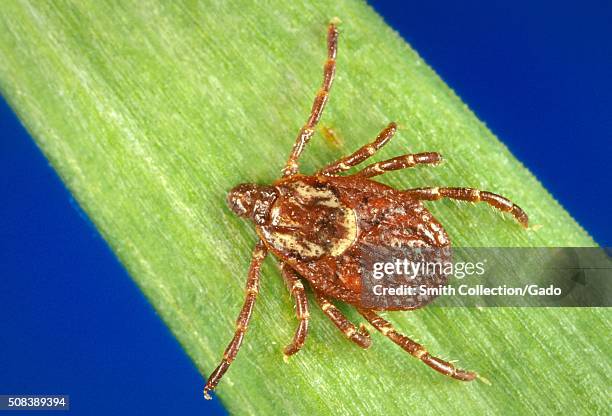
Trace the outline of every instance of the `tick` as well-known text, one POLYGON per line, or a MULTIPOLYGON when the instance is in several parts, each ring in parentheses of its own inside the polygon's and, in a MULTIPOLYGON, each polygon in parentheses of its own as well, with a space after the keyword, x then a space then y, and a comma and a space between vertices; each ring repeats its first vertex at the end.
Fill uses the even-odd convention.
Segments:
MULTIPOLYGON (((477 377, 476 373, 457 368, 451 363, 431 355, 423 346, 400 333, 374 310, 364 306, 361 297, 360 259, 373 247, 389 246, 390 242, 411 247, 449 247, 451 243, 443 227, 423 205, 422 201, 431 201, 445 198, 474 202, 485 202, 497 209, 512 214, 520 224, 527 228, 528 218, 522 209, 503 196, 470 188, 433 187, 397 190, 371 179, 386 172, 422 165, 437 165, 441 160, 440 154, 433 152, 404 155, 368 165, 356 173, 344 176, 340 174, 367 160, 391 140, 398 126, 392 122, 369 144, 308 176, 298 173, 298 159, 312 136, 326 104, 335 73, 338 33, 337 27, 331 22, 327 34, 327 60, 324 66, 322 85, 315 98, 309 118, 301 129, 280 178, 271 185, 241 184, 229 191, 227 202, 233 213, 253 221, 259 239, 254 249, 247 279, 245 300, 236 322, 236 329, 219 365, 211 374, 204 388, 204 396, 208 398, 232 363, 241 347, 259 290, 260 267, 269 252, 278 259, 282 276, 295 302, 298 325, 291 343, 284 350, 285 357, 297 353, 304 344, 309 329, 309 309, 304 283, 310 286, 319 307, 348 340, 365 349, 371 345, 371 338, 365 326, 356 327, 334 306, 333 301, 341 301, 352 305, 376 329, 407 352, 438 372, 458 380, 471 381, 477 377)), ((428 302, 418 303, 400 310, 416 309, 428 302)))

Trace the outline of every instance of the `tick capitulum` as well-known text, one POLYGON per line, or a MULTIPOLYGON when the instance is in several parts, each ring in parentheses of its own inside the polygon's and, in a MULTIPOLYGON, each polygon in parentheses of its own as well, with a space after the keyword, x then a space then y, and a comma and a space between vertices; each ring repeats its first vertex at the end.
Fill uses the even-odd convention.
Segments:
MULTIPOLYGON (((247 280, 245 301, 237 320, 235 334, 225 351, 220 363, 210 376, 204 390, 205 398, 214 389, 238 353, 248 326, 259 289, 259 274, 261 265, 268 253, 272 252, 279 262, 281 274, 295 302, 298 325, 292 341, 284 350, 286 357, 296 353, 304 346, 309 324, 309 308, 303 282, 308 283, 321 310, 347 338, 361 348, 368 348, 371 344, 370 335, 363 325, 356 327, 333 305, 332 300, 342 301, 354 306, 371 325, 392 341, 436 371, 458 380, 471 381, 477 377, 476 373, 457 368, 451 363, 433 356, 421 345, 400 333, 374 310, 364 307, 361 297, 360 259, 374 247, 450 247, 449 238, 442 226, 421 203, 446 198, 474 202, 484 202, 499 210, 510 213, 522 226, 527 227, 528 218, 524 211, 505 197, 492 193, 469 188, 433 187, 397 190, 370 179, 386 172, 422 165, 437 165, 442 157, 434 152, 404 155, 368 165, 356 173, 344 176, 340 174, 372 156, 391 139, 396 131, 396 123, 391 123, 369 144, 308 176, 298 174, 298 159, 312 136, 325 106, 334 76, 338 34, 336 26, 332 23, 328 28, 327 53, 322 85, 315 98, 309 118, 300 130, 281 177, 271 185, 241 184, 230 191, 227 202, 233 212, 254 222, 259 239, 253 252, 247 280)), ((413 306, 398 309, 413 309, 421 307, 431 300, 415 299, 413 306)))

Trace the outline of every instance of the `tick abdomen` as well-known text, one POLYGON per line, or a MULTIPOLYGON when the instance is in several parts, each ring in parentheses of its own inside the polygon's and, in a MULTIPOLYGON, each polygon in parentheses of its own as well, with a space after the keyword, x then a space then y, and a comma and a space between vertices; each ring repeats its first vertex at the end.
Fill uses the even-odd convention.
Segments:
POLYGON ((270 209, 267 224, 258 228, 258 233, 270 250, 290 264, 319 291, 329 296, 354 304, 359 304, 361 281, 360 259, 368 256, 372 248, 397 250, 402 248, 425 247, 441 247, 450 245, 448 238, 442 227, 420 202, 409 198, 403 193, 376 182, 364 179, 350 181, 343 177, 300 177, 279 181, 275 186, 278 197, 270 209))

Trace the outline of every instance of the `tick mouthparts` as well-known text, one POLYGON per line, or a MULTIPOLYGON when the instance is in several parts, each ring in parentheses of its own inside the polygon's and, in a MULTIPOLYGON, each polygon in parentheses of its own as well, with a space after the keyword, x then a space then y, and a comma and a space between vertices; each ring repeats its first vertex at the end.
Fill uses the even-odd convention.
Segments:
POLYGON ((257 190, 257 185, 253 184, 240 184, 232 189, 228 194, 227 199, 227 205, 235 214, 242 217, 247 216, 251 213, 254 203, 256 199, 255 195, 257 190))
POLYGON ((263 218, 267 217, 267 211, 276 197, 276 193, 273 188, 250 183, 245 183, 235 187, 228 193, 227 200, 228 207, 237 215, 241 217, 248 217, 252 219, 258 224, 263 218))

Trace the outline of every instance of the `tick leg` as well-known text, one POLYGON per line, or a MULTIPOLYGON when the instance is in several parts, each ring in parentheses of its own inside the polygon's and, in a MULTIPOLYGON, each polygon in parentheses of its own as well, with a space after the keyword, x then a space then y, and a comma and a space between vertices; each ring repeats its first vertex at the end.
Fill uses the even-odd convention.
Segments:
POLYGON ((410 154, 401 156, 372 164, 367 166, 353 176, 363 177, 368 178, 380 175, 387 172, 406 168, 410 168, 420 164, 436 165, 442 161, 440 154, 433 152, 426 152, 428 153, 410 154))
POLYGON ((318 304, 326 316, 332 321, 335 326, 343 332, 346 337, 360 347, 366 349, 370 347, 371 343, 371 338, 366 328, 362 326, 358 329, 324 296, 315 292, 315 297, 318 304))
POLYGON ((473 202, 485 202, 501 211, 511 213, 522 226, 528 228, 528 216, 521 208, 508 199, 504 197, 490 192, 477 190, 472 188, 463 188, 429 187, 427 188, 416 188, 405 191, 406 194, 420 200, 438 200, 444 198, 473 202))
POLYGON ((213 391, 236 356, 240 348, 252 314, 253 309, 259 289, 260 273, 261 266, 267 254, 267 250, 260 240, 255 247, 252 256, 251 264, 249 269, 246 287, 246 293, 244 303, 236 321, 236 328, 234 336, 225 351, 221 362, 209 377, 204 389, 204 395, 206 399, 211 399, 209 392, 213 391))
POLYGON ((358 309, 365 319, 384 335, 390 339, 399 346, 413 356, 419 359, 433 369, 443 374, 462 381, 469 381, 473 380, 477 377, 476 373, 456 368, 453 364, 433 356, 421 345, 415 342, 409 338, 397 332, 391 323, 378 315, 373 310, 358 309))
POLYGON ((284 355, 289 356, 298 352, 303 346, 308 332, 309 318, 309 312, 308 303, 304 287, 298 275, 290 266, 285 263, 281 264, 281 273, 290 292, 294 298, 296 309, 296 314, 299 324, 297 328, 292 341, 284 350, 284 355))
POLYGON ((338 32, 336 25, 330 22, 328 29, 327 40, 327 60, 324 66, 323 81, 321 86, 315 98, 312 106, 310 115, 306 123, 300 130, 289 158, 282 172, 283 177, 294 175, 298 170, 298 160, 306 145, 314 133, 314 128, 320 119, 324 109, 333 81, 335 72, 337 48, 338 32))
POLYGON ((333 175, 345 171, 369 158, 387 143, 394 135, 397 129, 396 123, 392 122, 386 128, 382 130, 373 142, 360 148, 355 152, 325 167, 318 172, 319 174, 328 175, 333 175))

